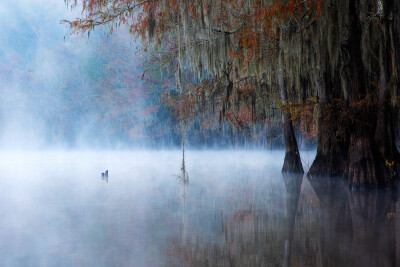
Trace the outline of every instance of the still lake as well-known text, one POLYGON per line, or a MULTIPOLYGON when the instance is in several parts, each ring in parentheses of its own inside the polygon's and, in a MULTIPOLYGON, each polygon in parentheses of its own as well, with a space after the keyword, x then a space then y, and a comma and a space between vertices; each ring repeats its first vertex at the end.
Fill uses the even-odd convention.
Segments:
MULTIPOLYGON (((99 151, 39 152, 0 152, 0 266, 400 266, 400 220, 398 191, 351 192, 343 183, 334 180, 300 175, 281 175, 284 152, 252 151, 186 151, 185 158, 188 183, 182 180, 182 151, 99 151), (108 181, 100 176, 107 169, 109 173, 108 181)), ((314 152, 302 152, 305 168, 313 160, 314 152)))

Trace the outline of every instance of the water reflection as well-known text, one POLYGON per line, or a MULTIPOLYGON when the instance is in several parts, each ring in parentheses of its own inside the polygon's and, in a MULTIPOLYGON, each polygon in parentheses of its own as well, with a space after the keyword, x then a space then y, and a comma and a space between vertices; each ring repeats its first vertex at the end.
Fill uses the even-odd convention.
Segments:
POLYGON ((396 223, 395 216, 396 212, 397 192, 384 190, 372 191, 352 191, 342 182, 324 178, 312 178, 310 182, 320 201, 321 205, 319 229, 319 234, 321 246, 321 265, 326 266, 399 266, 400 262, 396 252, 396 232, 395 227, 396 223))
POLYGON ((187 237, 188 225, 187 221, 186 202, 186 194, 187 188, 189 184, 189 176, 187 171, 186 170, 185 160, 184 155, 184 151, 182 160, 181 171, 180 175, 178 175, 178 180, 180 184, 181 193, 182 211, 182 233, 183 231, 182 238, 182 245, 186 245, 187 237))
POLYGON ((213 232, 211 237, 208 233, 198 233, 192 240, 188 240, 180 246, 175 248, 175 256, 180 257, 180 263, 185 266, 267 266, 271 264, 278 265, 290 266, 292 244, 294 236, 294 227, 302 180, 302 175, 285 175, 282 179, 287 192, 283 192, 272 186, 270 191, 264 195, 252 195, 239 199, 238 203, 232 203, 232 199, 227 199, 232 205, 223 206, 219 214, 216 210, 209 212, 214 214, 207 218, 213 222, 207 222, 204 218, 201 222, 213 225, 213 232))
POLYGON ((352 224, 352 231, 345 231, 345 234, 352 233, 351 246, 350 250, 355 264, 359 266, 395 266, 400 264, 399 258, 396 258, 395 223, 394 217, 396 213, 396 207, 397 195, 390 191, 380 191, 376 192, 357 192, 348 194, 350 213, 352 224))
POLYGON ((304 178, 300 175, 283 174, 284 191, 270 193, 271 198, 265 195, 262 202, 258 201, 260 196, 253 196, 253 202, 238 208, 227 206, 221 212, 221 227, 217 226, 211 239, 206 233, 199 233, 193 240, 188 240, 185 232, 185 240, 180 247, 176 248, 175 256, 180 257, 180 264, 187 266, 266 266, 270 265, 293 266, 400 266, 399 241, 399 227, 396 223, 396 213, 397 191, 351 192, 343 182, 325 178, 304 178), (285 198, 281 198, 274 193, 283 194, 285 198))
POLYGON ((292 246, 294 235, 295 221, 298 205, 303 175, 301 174, 292 174, 283 173, 283 179, 285 184, 286 192, 286 199, 287 221, 287 231, 286 235, 284 253, 284 257, 282 266, 286 267, 291 265, 291 254, 292 246))
POLYGON ((1 188, 7 188, 0 196, 0 209, 2 213, 0 220, 0 266, 241 266, 399 266, 400 256, 400 228, 398 210, 398 193, 393 191, 357 192, 349 191, 346 185, 337 180, 285 175, 280 174, 284 153, 266 152, 189 152, 182 158, 182 151, 171 152, 99 153, 29 154, 29 161, 25 153, 21 156, 0 153, 1 188), (113 183, 106 184, 98 178, 99 172, 105 166, 112 166, 113 183), (174 179, 170 176, 178 170, 179 174, 174 179), (23 171, 29 169, 29 175, 23 171))

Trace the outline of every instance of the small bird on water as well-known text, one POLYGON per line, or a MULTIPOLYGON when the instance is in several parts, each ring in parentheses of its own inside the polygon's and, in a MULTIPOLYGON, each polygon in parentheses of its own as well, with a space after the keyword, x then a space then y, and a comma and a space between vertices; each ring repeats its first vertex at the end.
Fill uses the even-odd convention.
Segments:
POLYGON ((108 182, 108 170, 107 170, 103 173, 101 173, 102 177, 102 180, 106 180, 107 184, 108 182))

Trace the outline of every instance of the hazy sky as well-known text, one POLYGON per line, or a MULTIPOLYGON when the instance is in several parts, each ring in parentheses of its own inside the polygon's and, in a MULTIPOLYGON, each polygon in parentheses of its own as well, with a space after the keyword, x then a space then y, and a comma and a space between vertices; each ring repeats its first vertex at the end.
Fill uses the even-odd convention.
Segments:
MULTIPOLYGON (((172 115, 160 102, 161 84, 146 84, 142 76, 146 67, 142 62, 151 56, 144 53, 137 53, 141 43, 123 27, 113 32, 112 36, 108 35, 108 29, 97 29, 92 32, 89 40, 87 34, 71 36, 68 24, 59 24, 62 19, 72 20, 81 15, 79 8, 72 10, 65 4, 64 0, 0 0, 0 149, 84 148, 129 148, 163 144, 167 146, 180 144, 180 133, 171 122, 172 115)), ((190 147, 190 133, 186 143, 190 147)), ((202 140, 199 134, 194 142, 202 140)), ((201 128, 197 122, 197 132, 201 128)))
POLYGON ((63 0, 1 0, 0 5, 0 23, 2 30, 0 30, 0 130, 0 148, 42 148, 46 142, 46 136, 48 129, 45 130, 46 119, 62 105, 63 97, 59 92, 67 71, 74 69, 62 60, 61 51, 64 57, 69 53, 71 60, 80 56, 89 54, 93 41, 81 36, 69 36, 69 30, 66 24, 60 24, 61 19, 70 19, 79 15, 78 10, 69 10, 63 0))

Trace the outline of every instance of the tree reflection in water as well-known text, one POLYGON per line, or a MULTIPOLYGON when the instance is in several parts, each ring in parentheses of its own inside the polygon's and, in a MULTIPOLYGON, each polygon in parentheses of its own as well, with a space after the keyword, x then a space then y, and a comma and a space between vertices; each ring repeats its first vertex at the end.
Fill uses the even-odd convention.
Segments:
POLYGON ((287 230, 284 248, 284 257, 282 266, 286 267, 291 265, 291 254, 293 239, 294 237, 295 221, 298 205, 301 187, 302 182, 303 174, 291 174, 283 173, 283 179, 285 184, 286 190, 286 199, 287 221, 287 230))
POLYGON ((181 191, 182 211, 182 245, 186 245, 187 237, 187 226, 188 228, 187 221, 186 200, 186 194, 187 188, 189 184, 189 176, 187 171, 186 170, 184 154, 183 152, 183 156, 181 169, 181 173, 178 177, 181 187, 181 191))
MULTIPOLYGON (((336 266, 340 265, 355 266, 400 266, 399 258, 396 259, 396 223, 395 216, 396 210, 397 192, 384 190, 370 191, 350 191, 344 183, 326 178, 313 178, 310 182, 319 199, 321 204, 319 234, 322 251, 321 252, 323 266, 336 266)), ((399 237, 397 232, 397 240, 399 237)))
POLYGON ((181 244, 174 244, 174 257, 179 258, 179 263, 184 266, 341 266, 400 266, 400 230, 396 212, 397 192, 384 190, 371 192, 367 191, 351 192, 342 180, 316 177, 303 179, 302 175, 283 174, 284 189, 267 196, 253 196, 254 202, 247 205, 225 205, 221 211, 214 210, 214 216, 209 216, 208 220, 216 220, 212 223, 216 229, 211 233, 199 231, 201 220, 188 226, 185 199, 185 194, 183 198, 184 229, 181 244), (188 236, 187 229, 191 229, 188 236))

